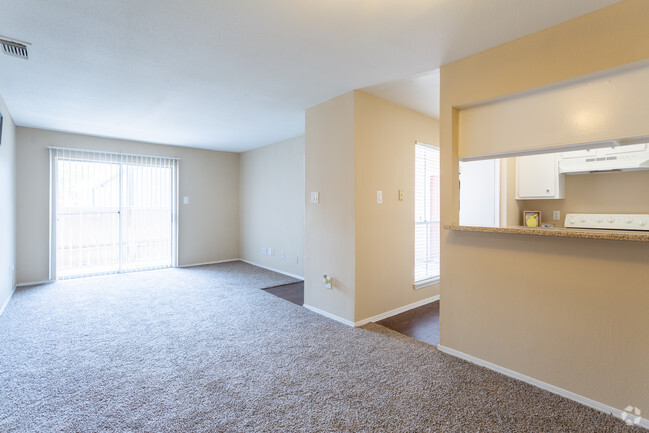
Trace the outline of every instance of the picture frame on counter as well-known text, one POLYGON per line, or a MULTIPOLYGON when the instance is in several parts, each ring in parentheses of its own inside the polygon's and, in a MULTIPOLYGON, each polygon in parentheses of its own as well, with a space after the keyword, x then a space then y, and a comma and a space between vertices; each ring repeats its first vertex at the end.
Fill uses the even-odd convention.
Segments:
POLYGON ((541 211, 534 210, 536 211, 525 210, 523 213, 523 225, 526 227, 541 227, 541 211))

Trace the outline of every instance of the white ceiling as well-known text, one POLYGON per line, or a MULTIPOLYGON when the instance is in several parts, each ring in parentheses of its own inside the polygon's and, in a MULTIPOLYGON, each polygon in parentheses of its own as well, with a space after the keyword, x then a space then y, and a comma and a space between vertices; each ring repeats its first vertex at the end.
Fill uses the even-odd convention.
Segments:
POLYGON ((425 72, 407 77, 389 81, 381 84, 366 87, 362 89, 363 91, 435 118, 439 119, 440 91, 440 72, 438 68, 434 70, 425 72))
POLYGON ((618 2, 614 0, 318 0, 122 0, 100 1, 78 0, 24 0, 2 2, 0 6, 0 35, 31 42, 29 61, 0 55, 0 91, 17 125, 152 142, 240 152, 304 134, 304 109, 351 90, 361 89, 434 116, 438 115, 438 74, 435 70, 442 65, 618 2))

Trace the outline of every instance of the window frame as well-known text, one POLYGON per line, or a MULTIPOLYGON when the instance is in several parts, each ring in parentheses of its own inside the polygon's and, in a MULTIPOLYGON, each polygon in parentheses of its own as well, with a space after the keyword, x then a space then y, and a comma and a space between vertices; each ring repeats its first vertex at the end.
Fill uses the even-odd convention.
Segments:
MULTIPOLYGON (((439 165, 440 161, 440 147, 420 142, 416 142, 415 145, 414 200, 415 214, 413 243, 414 243, 413 284, 413 289, 418 289, 439 283, 440 279, 441 269, 438 268, 437 274, 427 274, 424 278, 416 279, 417 275, 418 248, 416 227, 418 223, 432 224, 436 224, 441 228, 441 216, 439 211, 440 207, 440 197, 439 182, 441 178, 440 174, 440 166, 437 167, 436 174, 438 179, 437 188, 437 195, 436 199, 437 203, 436 209, 438 216, 438 220, 428 219, 421 221, 417 221, 418 196, 418 192, 421 187, 417 185, 421 180, 417 169, 419 160, 417 149, 420 148, 426 151, 432 151, 436 152, 436 158, 439 165)), ((432 255, 427 253, 425 261, 433 261, 436 254, 438 261, 440 257, 440 240, 438 236, 436 244, 437 248, 432 255)), ((425 241, 429 242, 428 234, 425 241)), ((432 207, 429 211, 433 211, 432 207)))

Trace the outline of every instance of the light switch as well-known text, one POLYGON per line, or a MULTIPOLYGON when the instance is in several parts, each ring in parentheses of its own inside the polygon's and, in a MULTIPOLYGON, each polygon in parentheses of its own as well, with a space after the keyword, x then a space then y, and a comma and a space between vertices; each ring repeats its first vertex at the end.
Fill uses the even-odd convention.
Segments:
POLYGON ((399 201, 403 201, 404 195, 403 191, 404 190, 400 189, 398 191, 398 199, 399 201))
POLYGON ((315 203, 315 204, 319 203, 319 192, 311 192, 311 203, 315 203))
POLYGON ((377 204, 382 204, 382 192, 381 190, 377 190, 377 204))
POLYGON ((183 203, 185 204, 189 204, 189 198, 188 196, 184 196, 183 199, 183 203))

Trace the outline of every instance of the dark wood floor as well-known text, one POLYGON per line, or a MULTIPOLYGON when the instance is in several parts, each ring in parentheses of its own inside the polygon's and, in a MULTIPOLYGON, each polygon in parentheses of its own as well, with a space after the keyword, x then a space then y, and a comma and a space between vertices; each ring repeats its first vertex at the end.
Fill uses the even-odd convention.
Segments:
POLYGON ((436 301, 391 317, 377 322, 378 324, 410 337, 429 344, 437 346, 439 343, 439 308, 440 302, 436 301))
MULTIPOLYGON (((418 340, 435 346, 439 344, 439 300, 383 320, 376 323, 390 329, 418 340)), ((274 295, 298 305, 302 306, 304 302, 304 282, 299 282, 292 284, 285 285, 269 288, 264 290, 274 295)))
POLYGON ((290 284, 269 288, 264 290, 274 295, 298 305, 302 306, 304 302, 304 282, 299 282, 297 283, 290 284))

